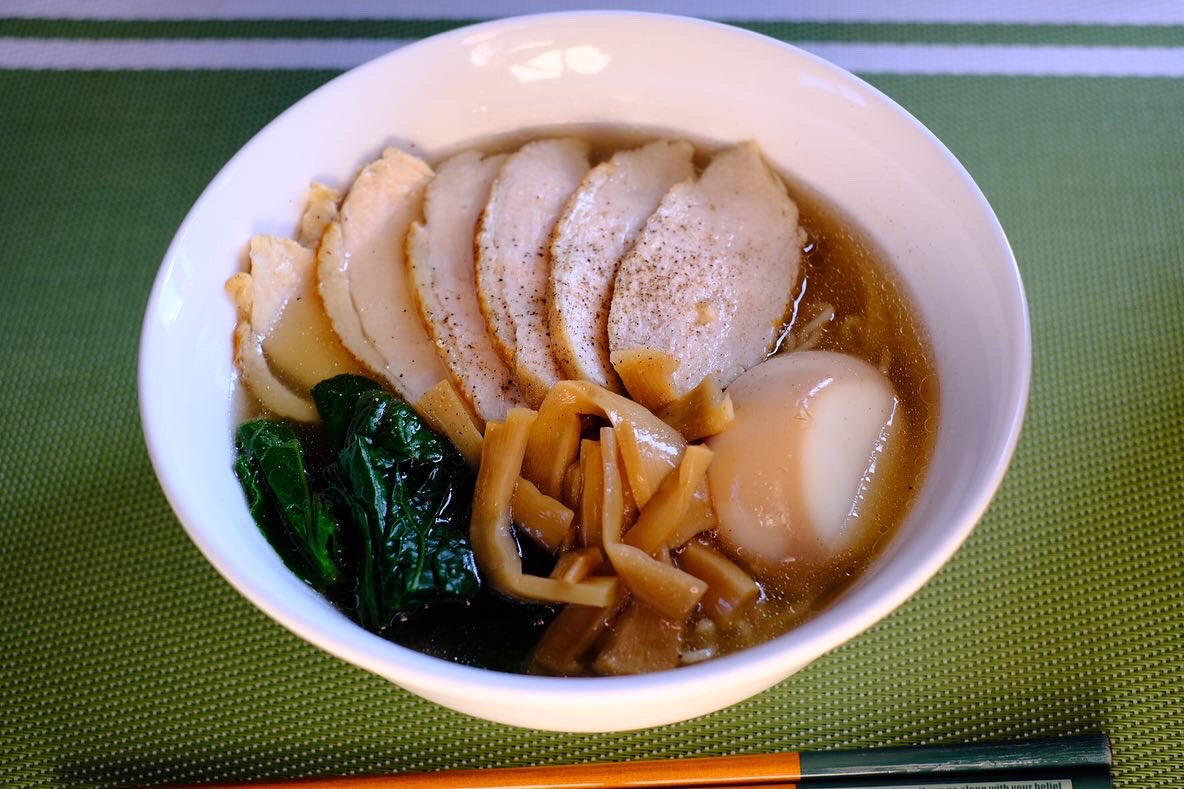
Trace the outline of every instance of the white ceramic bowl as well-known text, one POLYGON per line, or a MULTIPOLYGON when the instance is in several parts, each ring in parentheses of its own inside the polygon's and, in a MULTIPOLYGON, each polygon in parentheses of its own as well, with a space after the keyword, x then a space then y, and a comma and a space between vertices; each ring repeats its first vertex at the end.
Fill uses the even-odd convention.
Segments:
POLYGON ((508 19, 447 33, 393 52, 333 80, 289 109, 252 139, 217 175, 182 224, 163 262, 147 309, 140 348, 140 403, 146 441, 163 489, 190 537, 223 576, 262 611, 317 646, 431 700, 468 714, 524 727, 573 731, 623 730, 679 721, 720 709, 766 689, 876 623, 912 595, 948 560, 980 519, 1004 474, 1020 430, 1030 381, 1030 335, 1022 284, 1004 233, 973 180, 939 141, 895 103, 852 75, 802 51, 740 30, 689 19, 625 13, 572 13, 508 19), (772 162, 823 194, 856 218, 893 259, 931 331, 943 395, 939 436, 929 476, 905 525, 880 559, 833 607, 788 635, 738 654, 669 672, 626 678, 563 679, 509 675, 455 665, 402 648, 354 625, 288 572, 254 526, 231 468, 233 371, 230 340, 234 314, 222 283, 244 265, 246 241, 254 232, 293 233, 310 179, 343 186, 387 144, 411 144, 425 157, 463 142, 528 127, 605 122, 672 129, 719 141, 758 139, 772 162))

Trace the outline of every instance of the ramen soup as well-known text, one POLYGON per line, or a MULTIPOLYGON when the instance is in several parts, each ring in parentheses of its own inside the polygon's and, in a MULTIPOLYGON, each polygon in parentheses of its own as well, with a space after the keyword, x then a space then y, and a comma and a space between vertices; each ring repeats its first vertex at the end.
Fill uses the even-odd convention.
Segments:
POLYGON ((770 168, 755 141, 707 146, 668 136, 566 130, 507 138, 425 163, 408 151, 388 149, 341 192, 315 183, 294 237, 257 236, 249 242, 249 266, 226 283, 238 309, 233 352, 245 396, 234 464, 257 525, 291 569, 358 624, 408 647, 452 661, 499 670, 567 676, 627 674, 675 668, 746 648, 785 633, 827 607, 867 567, 904 519, 933 450, 939 391, 923 328, 891 266, 850 218, 770 168))

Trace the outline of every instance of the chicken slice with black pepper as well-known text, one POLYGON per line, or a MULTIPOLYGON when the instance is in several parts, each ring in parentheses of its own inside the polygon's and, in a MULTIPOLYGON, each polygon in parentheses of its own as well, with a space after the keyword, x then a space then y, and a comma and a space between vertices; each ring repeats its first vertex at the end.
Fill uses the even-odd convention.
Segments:
POLYGON ((411 221, 420 213, 424 190, 434 173, 423 161, 391 147, 360 172, 340 208, 340 219, 327 227, 318 252, 318 285, 330 318, 345 347, 381 375, 407 402, 416 403, 428 390, 447 375, 428 336, 414 298, 405 258, 405 237, 411 221))
POLYGON ((746 142, 719 152, 697 180, 682 182, 668 192, 621 263, 615 283, 608 324, 610 352, 647 348, 664 351, 679 360, 674 374, 675 396, 687 393, 709 374, 723 387, 766 357, 788 308, 799 271, 803 234, 798 224, 798 210, 782 182, 767 166, 756 143, 746 142))
POLYGON ((478 151, 469 150, 444 161, 425 194, 423 221, 413 223, 407 237, 407 255, 418 303, 437 350, 458 389, 482 421, 503 421, 509 408, 523 403, 510 369, 495 350, 478 303, 475 277, 474 240, 476 224, 489 196, 492 184, 507 155, 484 156, 478 151))
POLYGON ((589 169, 587 142, 564 137, 530 142, 507 160, 498 175, 479 224, 477 236, 477 281, 479 302, 497 351, 513 370, 521 393, 528 404, 535 408, 562 374, 553 352, 547 318, 547 284, 551 265, 550 239, 559 215, 589 169))
POLYGON ((621 384, 610 362, 607 324, 615 277, 622 257, 634 243, 638 233, 663 196, 675 184, 694 176, 692 145, 682 141, 659 140, 634 150, 620 151, 588 172, 557 223, 551 247, 552 264, 549 287, 548 308, 553 350, 566 378, 588 380, 621 393, 621 384))

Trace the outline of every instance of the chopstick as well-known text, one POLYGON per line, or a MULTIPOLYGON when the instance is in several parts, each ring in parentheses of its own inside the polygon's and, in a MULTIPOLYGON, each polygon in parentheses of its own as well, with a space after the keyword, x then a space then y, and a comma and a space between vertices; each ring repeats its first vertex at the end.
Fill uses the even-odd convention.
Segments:
POLYGON ((511 789, 658 789, 724 787, 760 788, 823 787, 838 781, 877 779, 876 787, 919 786, 936 779, 959 779, 969 787, 999 786, 1003 789, 1022 789, 1025 785, 1053 789, 1092 789, 1111 786, 1109 775, 1112 760, 1109 740, 1103 733, 1045 740, 854 750, 798 752, 511 768, 473 769, 378 776, 340 777, 240 784, 255 789, 511 789))

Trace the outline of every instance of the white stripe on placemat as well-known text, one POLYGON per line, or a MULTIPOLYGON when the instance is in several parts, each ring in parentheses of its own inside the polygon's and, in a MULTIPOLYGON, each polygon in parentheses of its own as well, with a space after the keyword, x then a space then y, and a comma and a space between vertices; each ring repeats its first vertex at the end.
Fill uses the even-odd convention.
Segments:
POLYGON ((155 0, 6 0, 0 4, 2 15, 42 18, 101 19, 337 19, 494 18, 509 15, 590 8, 635 10, 746 20, 936 23, 1139 25, 1184 25, 1184 3, 1179 0, 991 0, 902 0, 870 3, 865 0, 807 0, 791 3, 780 0, 605 0, 437 0, 413 3, 408 0, 353 0, 347 3, 326 3, 321 0, 195 0, 181 3, 155 0))
POLYGON ((89 70, 335 69, 349 69, 411 42, 398 39, 113 39, 109 40, 77 39, 0 38, 0 68, 18 69, 89 70))
POLYGON ((1184 77, 1184 48, 1155 47, 956 45, 801 42, 799 46, 850 71, 865 73, 1062 76, 1103 76, 1184 77))
MULTIPOLYGON (((348 69, 410 42, 398 39, 202 39, 120 40, 0 38, 0 68, 66 70, 348 69)), ((1096 76, 1184 77, 1184 48, 894 44, 867 43, 796 42, 800 46, 848 70, 862 73, 1096 76)))

